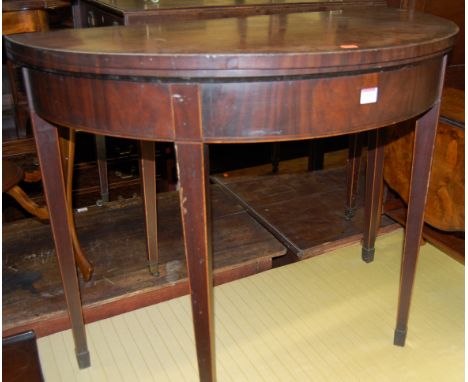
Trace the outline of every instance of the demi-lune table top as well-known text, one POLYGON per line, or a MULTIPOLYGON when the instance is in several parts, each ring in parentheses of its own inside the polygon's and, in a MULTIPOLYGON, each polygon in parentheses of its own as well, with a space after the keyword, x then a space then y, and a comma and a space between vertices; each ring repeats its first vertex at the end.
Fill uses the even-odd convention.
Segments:
POLYGON ((303 13, 210 20, 184 21, 131 26, 70 30, 7 37, 7 46, 11 58, 25 65, 51 70, 113 75, 122 74, 141 76, 176 77, 259 77, 277 75, 296 75, 343 72, 388 67, 423 60, 448 50, 452 45, 458 29, 454 23, 430 15, 386 8, 355 8, 336 11, 303 13))

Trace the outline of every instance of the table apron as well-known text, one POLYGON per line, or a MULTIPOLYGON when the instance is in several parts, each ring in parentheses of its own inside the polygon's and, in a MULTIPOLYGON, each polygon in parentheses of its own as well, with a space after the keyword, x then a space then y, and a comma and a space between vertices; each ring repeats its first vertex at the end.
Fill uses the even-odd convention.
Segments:
POLYGON ((99 134, 147 140, 177 141, 232 142, 267 141, 314 138, 345 134, 372 129, 400 122, 421 114, 430 108, 436 101, 442 58, 437 57, 417 64, 367 73, 305 78, 274 78, 258 80, 245 79, 210 82, 183 82, 172 83, 168 80, 149 78, 128 79, 85 76, 30 70, 31 88, 35 111, 43 118, 55 124, 99 134), (188 118, 182 129, 177 122, 177 110, 187 105, 196 120, 188 118), (376 102, 362 103, 362 90, 377 88, 376 102), (193 138, 195 127, 199 132, 193 138))

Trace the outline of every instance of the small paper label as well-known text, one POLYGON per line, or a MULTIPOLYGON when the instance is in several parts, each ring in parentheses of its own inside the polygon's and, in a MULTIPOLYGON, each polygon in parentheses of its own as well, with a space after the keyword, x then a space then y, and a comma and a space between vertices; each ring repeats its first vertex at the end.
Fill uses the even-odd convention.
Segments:
POLYGON ((377 102, 378 94, 378 88, 376 87, 372 87, 374 88, 369 88, 361 89, 360 100, 360 104, 366 104, 375 103, 377 102))

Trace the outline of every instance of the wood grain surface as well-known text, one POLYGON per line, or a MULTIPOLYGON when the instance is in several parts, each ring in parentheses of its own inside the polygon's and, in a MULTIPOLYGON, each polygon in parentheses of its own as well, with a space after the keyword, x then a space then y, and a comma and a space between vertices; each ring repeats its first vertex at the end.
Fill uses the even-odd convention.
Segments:
POLYGON ((453 44, 458 28, 454 23, 430 15, 377 7, 373 8, 345 9, 338 12, 316 12, 266 16, 252 16, 242 19, 201 20, 98 29, 94 28, 58 31, 53 33, 7 37, 6 47, 10 58, 27 66, 32 65, 45 69, 98 74, 118 74, 167 77, 182 75, 193 77, 225 77, 264 76, 339 72, 403 64, 409 60, 416 61, 447 52, 453 44))

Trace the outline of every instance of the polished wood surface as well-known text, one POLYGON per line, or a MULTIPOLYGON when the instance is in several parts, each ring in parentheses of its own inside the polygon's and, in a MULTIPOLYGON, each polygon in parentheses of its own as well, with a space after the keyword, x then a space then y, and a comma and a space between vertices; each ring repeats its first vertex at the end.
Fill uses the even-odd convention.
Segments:
MULTIPOLYGON (((405 64, 407 60, 420 61, 438 53, 448 51, 454 42, 458 29, 454 24, 429 15, 382 8, 372 9, 345 9, 336 14, 332 12, 317 12, 267 16, 253 16, 239 19, 199 20, 188 22, 95 29, 66 30, 14 37, 15 49, 10 49, 9 55, 18 62, 54 70, 103 75, 125 75, 170 77, 174 75, 195 78, 232 77, 312 74, 362 70, 375 67, 377 61, 380 68, 405 64), (276 27, 271 26, 277 20, 276 27)), ((7 47, 14 41, 7 39, 7 47)))
MULTIPOLYGON (((48 199, 66 200, 57 165, 60 159, 52 123, 85 131, 151 141, 164 140, 176 142, 180 178, 180 198, 200 379, 210 381, 215 379, 210 223, 206 143, 275 141, 316 138, 371 130, 417 117, 417 134, 402 271, 399 310, 395 344, 404 345, 416 261, 418 253, 432 152, 432 139, 435 134, 446 56, 454 42, 458 29, 455 24, 429 15, 377 7, 326 12, 304 13, 176 23, 68 31, 7 38, 8 55, 27 67, 28 92, 33 108, 32 117, 41 166, 46 166, 45 192, 48 199), (82 109, 70 108, 69 104, 80 104, 82 109)), ((85 332, 77 294, 78 290, 66 217, 57 207, 51 213, 58 254, 75 337, 77 357, 81 367, 89 366, 85 332)), ((379 203, 367 201, 366 216, 377 216, 379 203)), ((379 199, 378 189, 372 186, 373 195, 365 195, 368 200, 379 199)))
POLYGON ((3 11, 2 16, 2 30, 3 34, 28 33, 48 30, 48 26, 47 17, 45 10, 37 9, 39 10, 31 10, 8 12, 3 11))

